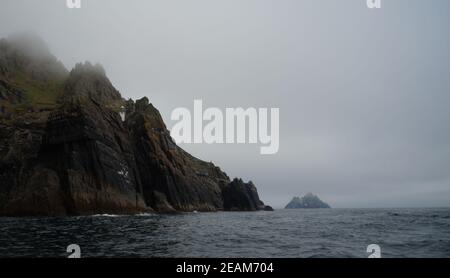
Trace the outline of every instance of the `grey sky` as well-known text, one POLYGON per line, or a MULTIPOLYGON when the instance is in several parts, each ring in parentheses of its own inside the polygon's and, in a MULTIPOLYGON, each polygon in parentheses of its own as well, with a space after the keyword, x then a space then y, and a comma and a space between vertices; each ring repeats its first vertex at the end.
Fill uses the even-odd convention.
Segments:
POLYGON ((65 0, 0 0, 0 38, 15 32, 33 30, 47 41, 53 53, 70 69, 77 61, 101 62, 113 83, 125 97, 136 98, 146 96, 159 108, 169 128, 175 123, 170 121, 170 112, 177 107, 193 108, 193 99, 202 98, 205 107, 280 107, 280 150, 277 155, 260 156, 259 145, 182 145, 185 149, 204 160, 213 161, 231 176, 239 176, 256 182, 263 201, 276 207, 283 207, 293 196, 313 192, 335 207, 449 206, 450 202, 450 57, 450 0, 382 0, 382 10, 369 10, 363 0, 82 0, 82 10, 70 10, 65 7, 65 0))

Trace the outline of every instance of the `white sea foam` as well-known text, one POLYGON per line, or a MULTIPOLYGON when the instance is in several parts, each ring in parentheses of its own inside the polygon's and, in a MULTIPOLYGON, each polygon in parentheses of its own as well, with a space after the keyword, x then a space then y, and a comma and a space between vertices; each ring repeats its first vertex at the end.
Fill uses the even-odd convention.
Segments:
POLYGON ((92 215, 92 217, 119 217, 123 215, 108 214, 95 214, 97 215, 92 215))
POLYGON ((143 217, 156 216, 156 214, 152 213, 140 213, 135 215, 136 216, 143 217))

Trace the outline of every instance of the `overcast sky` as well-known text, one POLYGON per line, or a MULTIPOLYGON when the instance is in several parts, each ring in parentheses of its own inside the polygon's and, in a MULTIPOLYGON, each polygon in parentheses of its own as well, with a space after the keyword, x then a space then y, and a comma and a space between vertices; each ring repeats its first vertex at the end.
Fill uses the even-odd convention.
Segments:
POLYGON ((450 206, 450 4, 449 0, 382 0, 381 10, 369 10, 364 0, 84 0, 80 10, 66 9, 65 0, 0 0, 0 38, 19 31, 34 31, 47 41, 53 53, 70 69, 78 62, 87 60, 104 65, 110 79, 125 97, 137 98, 145 96, 160 110, 169 128, 176 123, 169 120, 172 110, 178 107, 193 108, 193 99, 202 99, 205 107, 280 107, 280 151, 277 155, 261 156, 258 145, 181 145, 198 158, 214 162, 230 175, 254 181, 263 200, 274 207, 283 207, 293 196, 313 192, 335 207, 387 207, 450 206))

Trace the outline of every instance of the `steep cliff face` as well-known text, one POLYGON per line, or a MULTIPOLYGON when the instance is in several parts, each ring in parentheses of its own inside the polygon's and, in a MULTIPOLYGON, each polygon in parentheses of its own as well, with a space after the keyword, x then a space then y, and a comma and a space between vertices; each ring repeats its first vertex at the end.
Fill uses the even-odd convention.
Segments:
MULTIPOLYGON (((141 187, 139 179, 135 172, 136 166, 132 149, 128 137, 128 133, 119 116, 116 112, 103 106, 106 102, 99 102, 85 91, 92 93, 101 84, 108 84, 105 76, 91 77, 91 65, 77 67, 75 72, 70 74, 60 98, 62 103, 50 113, 45 121, 45 125, 40 127, 41 135, 35 143, 33 149, 35 153, 32 157, 18 160, 25 161, 30 165, 22 166, 20 172, 26 173, 26 178, 11 188, 4 209, 6 214, 15 215, 49 215, 112 213, 130 213, 149 210, 146 206, 140 193, 141 187), (85 89, 79 94, 73 88, 81 88, 85 89)), ((115 94, 115 89, 109 93, 115 94)), ((105 89, 102 93, 108 93, 105 89)))
MULTIPOLYGON (((251 183, 246 184, 239 180, 231 182, 227 175, 214 165, 195 158, 177 146, 173 141, 158 110, 145 98, 135 102, 131 100, 125 101, 110 82, 101 66, 88 63, 77 65, 71 72, 52 75, 48 73, 59 67, 56 59, 50 59, 51 69, 43 69, 44 74, 27 72, 24 68, 11 70, 11 55, 4 54, 0 45, 0 66, 7 75, 0 75, 0 94, 4 107, 8 106, 8 116, 5 112, 0 119, 0 215, 24 216, 29 215, 80 215, 105 213, 124 214, 154 211, 158 212, 236 210, 254 210, 267 209, 259 199, 255 186, 251 183), (40 86, 43 81, 35 77, 47 76, 45 82, 49 84, 59 83, 53 98, 48 98, 45 108, 35 100, 48 93, 50 87, 40 86), (126 120, 122 120, 118 113, 121 107, 126 107, 126 120), (27 85, 14 82, 18 75, 23 75, 27 85), (28 88, 41 88, 39 92, 28 88), (21 99, 15 95, 28 96, 21 99), (26 108, 20 107, 27 102, 26 108)), ((37 63, 32 56, 23 56, 20 50, 3 41, 8 47, 9 52, 17 52, 20 57, 25 57, 25 64, 37 63)))
POLYGON ((239 211, 244 210, 248 211, 265 210, 270 211, 274 210, 270 206, 266 206, 260 199, 255 185, 251 181, 247 183, 243 182, 243 180, 235 178, 232 182, 227 184, 222 191, 224 202, 224 209, 231 211, 239 211))
POLYGON ((42 115, 26 115, 18 116, 11 121, 5 122, 0 121, 0 206, 0 210, 8 204, 11 200, 12 192, 24 191, 24 186, 31 178, 31 170, 37 159, 42 138, 45 132, 45 113, 42 115))
MULTIPOLYGON (((35 38, 15 37, 10 40, 0 39, 0 213, 12 200, 14 192, 25 192, 25 185, 33 180, 35 184, 40 181, 40 176, 32 177, 32 169, 38 155, 39 149, 45 130, 46 122, 49 112, 46 107, 54 104, 57 88, 63 81, 68 72, 47 50, 45 44, 40 40, 35 38), (36 48, 31 47, 30 43, 35 44, 36 48)), ((33 192, 43 191, 43 187, 37 187, 33 192)), ((36 197, 31 202, 39 202, 36 197)))
POLYGON ((105 105, 109 109, 116 110, 123 104, 123 100, 118 90, 114 87, 106 76, 106 74, 102 66, 98 64, 93 65, 89 62, 83 63, 78 63, 70 73, 69 78, 64 82, 63 91, 63 95, 58 100, 59 102, 64 103, 76 99, 89 99, 99 104, 105 105))
POLYGON ((143 186, 143 193, 148 205, 161 210, 169 211, 173 210, 190 211, 195 210, 210 211, 224 208, 220 188, 229 182, 229 178, 215 165, 196 159, 177 146, 173 141, 158 111, 144 98, 136 103, 127 116, 126 124, 129 128, 135 152, 138 167, 143 186))

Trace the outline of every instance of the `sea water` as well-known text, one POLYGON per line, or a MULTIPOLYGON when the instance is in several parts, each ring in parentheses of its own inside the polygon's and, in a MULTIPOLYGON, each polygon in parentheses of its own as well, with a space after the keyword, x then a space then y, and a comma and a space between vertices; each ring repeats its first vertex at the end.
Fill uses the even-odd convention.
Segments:
POLYGON ((74 244, 80 246, 82 257, 250 257, 282 257, 295 258, 318 257, 368 257, 367 246, 373 244, 380 246, 382 257, 450 257, 450 209, 302 209, 298 210, 277 210, 273 212, 229 212, 207 213, 186 213, 169 215, 146 214, 133 216, 101 215, 81 217, 31 218, 0 218, 0 257, 68 257, 67 246, 74 244))

